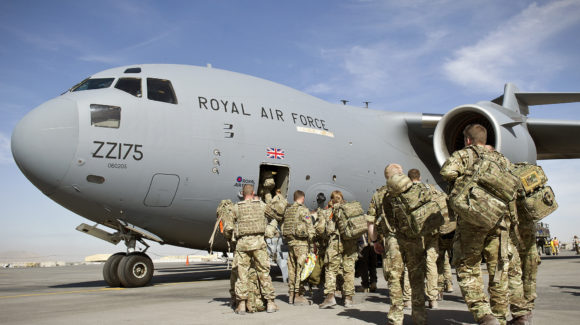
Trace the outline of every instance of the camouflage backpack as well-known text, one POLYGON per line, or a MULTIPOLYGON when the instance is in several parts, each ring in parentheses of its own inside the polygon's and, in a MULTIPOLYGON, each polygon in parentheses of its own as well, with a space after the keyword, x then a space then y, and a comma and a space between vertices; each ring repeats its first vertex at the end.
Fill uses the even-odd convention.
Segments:
POLYGON ((452 232, 456 229, 456 218, 454 214, 450 214, 447 205, 447 195, 441 191, 437 190, 434 186, 427 184, 424 185, 431 190, 432 201, 435 201, 439 206, 441 210, 441 214, 443 218, 443 224, 439 228, 439 233, 443 235, 448 234, 452 232))
POLYGON ((233 202, 230 200, 222 200, 218 206, 216 212, 217 218, 217 222, 219 225, 219 229, 222 234, 228 239, 230 239, 232 232, 234 228, 234 224, 233 220, 234 216, 233 210, 234 206, 233 202))
POLYGON ((346 202, 339 204, 335 207, 335 212, 338 229, 342 239, 356 239, 363 235, 368 230, 366 216, 360 203, 356 201, 346 202))
POLYGON ((517 203, 517 215, 520 220, 536 223, 555 211, 558 207, 553 190, 550 186, 546 186, 548 179, 543 170, 540 166, 527 163, 517 163, 511 172, 521 181, 521 185, 516 203, 517 203))
POLYGON ((485 232, 491 230, 503 217, 508 215, 510 210, 509 206, 514 200, 520 184, 518 179, 504 166, 499 162, 497 156, 499 154, 477 146, 470 146, 467 150, 469 157, 469 166, 473 166, 465 175, 456 181, 455 187, 449 197, 449 205, 461 218, 461 220, 478 228, 485 232))
POLYGON ((278 221, 278 222, 282 222, 284 218, 284 213, 288 205, 287 201, 282 194, 278 194, 265 206, 265 213, 266 217, 270 220, 274 219, 278 221))
POLYGON ((390 191, 398 204, 402 205, 402 211, 404 211, 407 222, 413 236, 421 236, 434 233, 443 223, 443 218, 441 214, 441 208, 438 203, 432 200, 432 193, 430 188, 421 183, 413 184, 409 177, 403 174, 398 174, 389 178, 388 185, 390 191))

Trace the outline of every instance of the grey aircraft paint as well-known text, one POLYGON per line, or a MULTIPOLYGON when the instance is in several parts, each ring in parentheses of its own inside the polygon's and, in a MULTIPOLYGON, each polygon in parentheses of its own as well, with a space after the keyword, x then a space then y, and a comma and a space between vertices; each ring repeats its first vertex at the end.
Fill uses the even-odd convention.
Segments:
MULTIPOLYGON (((120 230, 118 219, 150 232, 167 244, 200 249, 207 248, 219 200, 227 199, 238 201, 242 183, 259 184, 261 168, 286 171, 287 194, 299 189, 306 191, 308 208, 316 209, 318 192, 328 198, 332 190, 340 189, 348 200, 360 200, 366 207, 374 190, 384 184, 383 169, 387 163, 401 163, 405 169, 418 168, 427 182, 442 184, 438 173, 440 165, 462 142, 461 130, 469 123, 482 123, 490 129, 490 143, 512 160, 535 162, 536 158, 580 158, 580 141, 576 139, 551 147, 549 141, 561 139, 560 131, 580 133, 580 121, 551 121, 527 119, 528 105, 580 101, 580 94, 524 94, 508 83, 502 97, 492 101, 460 106, 443 115, 381 111, 329 103, 279 84, 242 74, 211 68, 177 65, 136 65, 107 70, 93 75, 91 79, 106 81, 110 85, 96 89, 70 91, 35 108, 20 121, 12 135, 13 156, 24 175, 47 196, 68 209, 96 223, 120 230), (170 82, 176 98, 171 98, 170 90, 157 88, 156 83, 166 84, 170 82), (123 87, 120 79, 135 86, 123 87)), ((223 249, 226 244, 218 239, 216 249, 223 249)))

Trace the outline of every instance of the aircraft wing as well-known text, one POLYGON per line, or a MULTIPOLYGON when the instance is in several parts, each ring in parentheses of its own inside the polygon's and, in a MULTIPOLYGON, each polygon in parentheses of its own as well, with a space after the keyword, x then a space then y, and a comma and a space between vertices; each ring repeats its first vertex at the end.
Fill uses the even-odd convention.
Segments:
POLYGON ((580 137, 576 136, 580 134, 580 121, 553 120, 549 119, 537 119, 529 118, 527 121, 528 130, 536 146, 538 159, 567 159, 580 158, 580 137))

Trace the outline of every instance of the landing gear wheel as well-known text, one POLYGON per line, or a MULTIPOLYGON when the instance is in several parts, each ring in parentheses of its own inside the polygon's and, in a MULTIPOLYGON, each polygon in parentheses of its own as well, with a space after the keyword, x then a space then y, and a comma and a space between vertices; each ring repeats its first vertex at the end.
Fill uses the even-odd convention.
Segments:
POLYGON ((111 287, 120 287, 121 283, 118 276, 118 268, 120 261, 127 255, 124 253, 117 253, 110 256, 107 260, 103 267, 103 277, 106 283, 111 287))
POLYGON ((142 253, 132 253, 122 258, 118 266, 118 277, 121 283, 125 287, 141 287, 148 284, 153 276, 154 268, 152 260, 146 255, 142 253))

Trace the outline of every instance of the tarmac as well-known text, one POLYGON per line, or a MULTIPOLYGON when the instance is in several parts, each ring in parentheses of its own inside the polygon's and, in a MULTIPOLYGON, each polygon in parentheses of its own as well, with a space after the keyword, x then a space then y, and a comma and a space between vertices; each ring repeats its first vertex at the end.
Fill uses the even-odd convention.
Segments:
MULTIPOLYGON (((217 262, 206 263, 196 262, 186 266, 182 263, 157 263, 152 285, 141 288, 109 288, 102 279, 102 265, 80 265, 46 268, 0 269, 0 324, 222 324, 226 323, 259 324, 385 324, 388 307, 388 293, 381 269, 377 269, 379 289, 373 293, 357 293, 354 299, 355 305, 352 309, 337 305, 332 309, 320 310, 316 304, 308 306, 294 306, 288 304, 287 287, 282 281, 279 270, 273 270, 274 285, 277 295, 278 312, 271 314, 264 312, 237 316, 229 306, 229 273, 225 264, 217 262)), ((576 324, 580 322, 580 257, 568 251, 559 256, 543 257, 538 276, 538 297, 534 314, 534 324, 576 324)), ((455 282, 455 292, 445 295, 437 310, 428 310, 428 324, 476 324, 467 309, 455 282)), ((412 324, 410 310, 405 312, 405 324, 412 324)), ((315 303, 320 303, 323 297, 315 293, 313 299, 315 303)), ((343 299, 337 299, 340 305, 343 299)))

